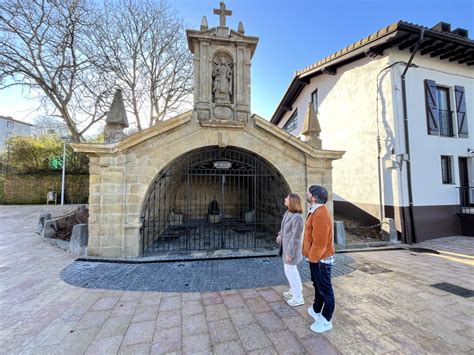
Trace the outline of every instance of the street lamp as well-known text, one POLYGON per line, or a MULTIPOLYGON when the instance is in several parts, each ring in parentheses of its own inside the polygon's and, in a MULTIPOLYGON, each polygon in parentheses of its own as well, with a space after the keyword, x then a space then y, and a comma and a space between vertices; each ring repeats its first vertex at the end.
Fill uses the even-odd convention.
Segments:
POLYGON ((63 150, 62 169, 62 173, 61 192, 61 206, 65 205, 64 204, 64 200, 65 182, 65 178, 66 158, 66 142, 71 138, 68 136, 61 136, 61 138, 63 141, 63 150))

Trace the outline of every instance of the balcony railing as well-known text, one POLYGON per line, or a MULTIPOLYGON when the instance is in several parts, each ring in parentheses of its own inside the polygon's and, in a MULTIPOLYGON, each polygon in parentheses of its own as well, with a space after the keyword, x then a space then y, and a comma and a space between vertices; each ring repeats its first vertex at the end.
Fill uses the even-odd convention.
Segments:
POLYGON ((460 211, 461 214, 474 214, 474 187, 458 187, 459 191, 460 211))
POLYGON ((439 109, 438 112, 440 134, 440 136, 452 137, 454 136, 453 119, 453 113, 452 111, 444 110, 439 109))

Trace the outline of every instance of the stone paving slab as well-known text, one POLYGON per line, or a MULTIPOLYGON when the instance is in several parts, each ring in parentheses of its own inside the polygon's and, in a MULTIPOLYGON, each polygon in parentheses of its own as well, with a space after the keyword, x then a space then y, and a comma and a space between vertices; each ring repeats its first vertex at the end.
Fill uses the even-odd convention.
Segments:
MULTIPOLYGON (((423 247, 457 254, 436 254, 416 253, 408 250, 350 253, 356 264, 375 264, 391 272, 369 273, 362 269, 334 278, 336 305, 333 330, 324 334, 314 334, 309 329, 311 318, 306 313, 306 307, 289 308, 280 297, 287 285, 268 285, 264 287, 203 292, 169 292, 92 289, 69 285, 59 278, 61 271, 74 263, 75 257, 42 242, 34 232, 37 216, 42 212, 60 210, 59 206, 0 206, 0 352, 6 354, 159 354, 167 353, 262 354, 289 354, 293 353, 324 354, 384 353, 403 354, 469 354, 474 352, 474 298, 465 298, 431 287, 435 283, 447 282, 474 290, 474 239, 462 237, 445 238, 423 243, 423 247)), ((304 295, 308 303, 312 298, 311 285, 305 282, 304 295)))

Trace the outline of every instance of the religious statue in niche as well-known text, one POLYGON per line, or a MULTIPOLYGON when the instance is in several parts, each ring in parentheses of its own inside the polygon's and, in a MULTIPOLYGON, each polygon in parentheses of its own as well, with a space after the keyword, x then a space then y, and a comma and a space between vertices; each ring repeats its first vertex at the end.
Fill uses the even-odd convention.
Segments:
POLYGON ((213 57, 212 85, 213 101, 217 103, 231 103, 232 99, 232 83, 233 79, 232 72, 232 59, 225 53, 218 53, 213 57))

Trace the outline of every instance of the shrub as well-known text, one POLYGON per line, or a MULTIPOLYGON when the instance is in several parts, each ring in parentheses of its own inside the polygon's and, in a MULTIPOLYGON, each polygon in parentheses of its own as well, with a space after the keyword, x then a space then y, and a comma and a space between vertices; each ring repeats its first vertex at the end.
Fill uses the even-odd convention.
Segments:
MULTIPOLYGON (((55 171, 60 172, 62 168, 63 142, 59 137, 52 135, 46 135, 35 138, 24 136, 15 136, 9 139, 6 144, 6 148, 8 151, 4 154, 7 156, 4 160, 7 166, 8 172, 12 172, 20 174, 49 174, 55 171)), ((70 174, 88 174, 88 158, 83 154, 74 152, 72 148, 67 144, 66 147, 66 172, 70 174)))

